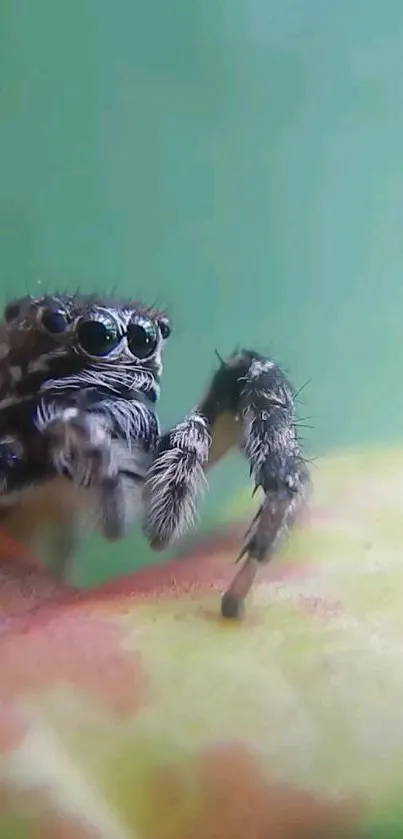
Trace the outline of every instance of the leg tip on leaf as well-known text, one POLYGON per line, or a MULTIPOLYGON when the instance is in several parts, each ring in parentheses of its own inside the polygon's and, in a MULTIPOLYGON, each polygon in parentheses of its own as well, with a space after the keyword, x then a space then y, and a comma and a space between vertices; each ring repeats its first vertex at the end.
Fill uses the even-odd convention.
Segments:
POLYGON ((224 619, 240 620, 244 617, 245 611, 245 605, 243 600, 239 596, 235 595, 230 592, 226 592, 222 597, 221 606, 221 614, 224 619))

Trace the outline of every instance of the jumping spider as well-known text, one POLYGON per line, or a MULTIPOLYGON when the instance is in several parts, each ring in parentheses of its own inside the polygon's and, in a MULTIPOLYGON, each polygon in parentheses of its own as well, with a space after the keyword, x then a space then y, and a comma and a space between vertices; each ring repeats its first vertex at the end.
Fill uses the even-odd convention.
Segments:
POLYGON ((263 489, 263 500, 246 536, 239 558, 245 560, 222 600, 222 616, 239 617, 260 563, 268 560, 297 514, 310 482, 294 422, 294 392, 277 364, 253 351, 242 350, 222 361, 199 405, 182 421, 162 434, 156 412, 162 369, 162 348, 172 329, 167 314, 131 300, 121 301, 101 296, 55 294, 39 298, 25 297, 7 305, 0 328, 0 510, 5 528, 15 521, 20 534, 23 521, 31 537, 45 524, 54 524, 54 571, 63 576, 82 521, 92 511, 103 536, 110 540, 122 538, 132 520, 141 517, 143 530, 154 549, 163 549, 183 534, 195 521, 199 496, 206 482, 206 472, 233 447, 240 448, 248 461, 256 488, 263 489))

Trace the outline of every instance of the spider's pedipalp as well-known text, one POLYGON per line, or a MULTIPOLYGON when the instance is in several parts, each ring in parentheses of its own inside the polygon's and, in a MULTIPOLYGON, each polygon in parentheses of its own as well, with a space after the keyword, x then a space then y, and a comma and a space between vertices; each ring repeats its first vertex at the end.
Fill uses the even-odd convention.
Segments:
POLYGON ((56 403, 51 403, 38 414, 41 418, 41 430, 47 441, 50 461, 56 473, 68 477, 75 485, 92 490, 97 495, 101 530, 105 538, 112 541, 121 538, 125 533, 129 520, 135 517, 141 502, 141 491, 145 468, 139 470, 139 462, 126 440, 117 439, 112 436, 113 426, 101 412, 97 413, 87 412, 74 407, 59 408, 56 403), (133 492, 137 497, 137 503, 133 503, 133 492))

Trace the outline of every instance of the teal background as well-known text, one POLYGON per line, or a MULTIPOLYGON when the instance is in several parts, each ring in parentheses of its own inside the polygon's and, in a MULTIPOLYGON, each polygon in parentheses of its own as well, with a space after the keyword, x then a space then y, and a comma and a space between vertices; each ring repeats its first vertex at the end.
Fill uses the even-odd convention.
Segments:
MULTIPOLYGON (((68 0, 3 0, 0 9, 0 255, 3 298, 61 288, 109 289, 169 305, 177 328, 167 348, 161 416, 165 423, 179 418, 196 400, 213 369, 215 347, 223 354, 244 343, 273 354, 288 370, 297 387, 311 380, 301 395, 300 414, 312 416, 307 451, 318 456, 332 448, 400 439, 403 413, 402 263, 403 249, 403 5, 397 0, 204 0, 68 0)), ((95 541, 80 559, 76 573, 83 584, 158 558, 147 552, 140 536, 133 535, 113 550, 95 541)), ((208 527, 236 486, 246 480, 247 470, 236 459, 217 470, 203 521, 208 527)))

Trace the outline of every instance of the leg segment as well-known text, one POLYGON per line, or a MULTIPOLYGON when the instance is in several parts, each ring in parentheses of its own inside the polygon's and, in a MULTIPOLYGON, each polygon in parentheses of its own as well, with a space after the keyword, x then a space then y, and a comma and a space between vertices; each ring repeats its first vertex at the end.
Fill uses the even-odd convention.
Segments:
POLYGON ((243 350, 222 363, 214 376, 207 394, 193 414, 183 422, 161 437, 157 456, 146 480, 144 529, 154 549, 164 547, 194 521, 198 494, 205 481, 205 472, 212 468, 232 447, 239 447, 248 461, 256 490, 262 488, 265 497, 247 533, 239 559, 246 561, 222 599, 222 614, 226 617, 238 617, 260 563, 268 561, 295 518, 308 487, 309 477, 296 431, 294 416, 294 396, 291 386, 282 372, 273 362, 254 352, 243 350))
POLYGON ((169 543, 177 539, 190 527, 194 524, 197 513, 197 501, 206 484, 205 471, 207 465, 210 442, 210 434, 207 420, 201 413, 195 412, 168 432, 160 437, 156 457, 148 472, 143 492, 144 507, 145 513, 143 523, 143 529, 152 547, 157 550, 165 548, 169 543))

